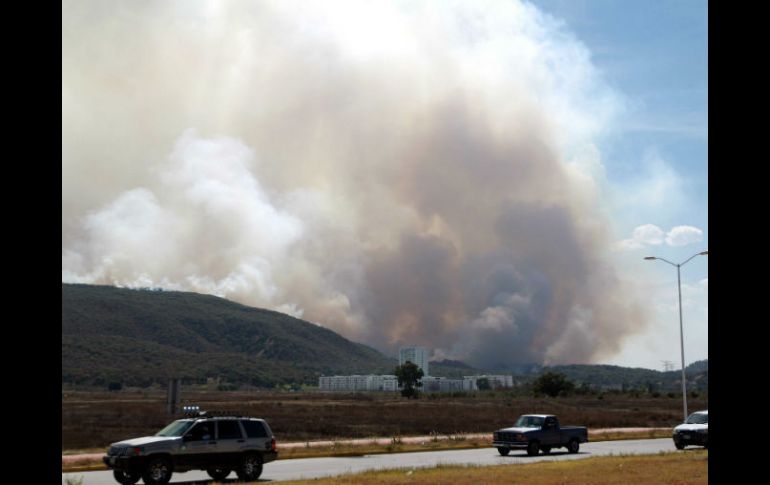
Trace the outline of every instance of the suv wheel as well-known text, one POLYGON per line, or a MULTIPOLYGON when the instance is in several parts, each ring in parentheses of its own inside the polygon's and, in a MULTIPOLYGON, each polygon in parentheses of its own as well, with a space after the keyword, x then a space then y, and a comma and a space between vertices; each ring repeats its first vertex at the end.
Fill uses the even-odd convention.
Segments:
POLYGON ((141 476, 146 485, 164 485, 168 483, 171 477, 173 470, 171 463, 166 457, 156 457, 154 458, 150 458, 141 476))
POLYGON ((503 456, 507 456, 510 452, 510 448, 504 447, 497 447, 499 454, 503 456))
POLYGON ((230 468, 224 467, 208 467, 207 472, 212 479, 216 481, 220 481, 225 479, 232 471, 230 468))
POLYGON ((114 479, 118 482, 123 485, 133 485, 139 481, 140 477, 140 473, 136 472, 129 472, 121 470, 114 470, 113 473, 114 479))
POLYGON ((263 465, 261 457, 256 454, 251 453, 244 456, 240 466, 236 471, 239 479, 246 481, 254 481, 258 479, 261 474, 263 469, 263 465))

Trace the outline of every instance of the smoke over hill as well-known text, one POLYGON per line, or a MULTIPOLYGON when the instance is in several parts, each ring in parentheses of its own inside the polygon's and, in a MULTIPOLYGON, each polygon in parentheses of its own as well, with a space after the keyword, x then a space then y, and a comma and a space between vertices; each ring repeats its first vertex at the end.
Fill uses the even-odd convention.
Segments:
POLYGON ((399 345, 422 344, 435 349, 434 359, 459 359, 484 369, 522 362, 587 363, 618 350, 623 338, 644 326, 647 317, 607 258, 611 244, 600 202, 601 162, 593 141, 610 121, 619 102, 593 69, 588 51, 553 19, 518 1, 396 3, 392 2, 109 2, 63 2, 62 134, 63 198, 62 281, 136 287, 159 287, 208 293, 302 317, 393 355, 399 345))

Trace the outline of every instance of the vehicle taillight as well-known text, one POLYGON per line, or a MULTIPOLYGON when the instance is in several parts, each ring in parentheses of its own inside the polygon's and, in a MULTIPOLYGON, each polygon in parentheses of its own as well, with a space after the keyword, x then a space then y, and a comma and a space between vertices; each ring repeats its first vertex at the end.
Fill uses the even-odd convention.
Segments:
POLYGON ((275 438, 272 438, 271 441, 271 451, 276 451, 276 442, 275 438))
POLYGON ((134 447, 133 450, 133 454, 137 456, 142 454, 143 448, 139 447, 134 447))

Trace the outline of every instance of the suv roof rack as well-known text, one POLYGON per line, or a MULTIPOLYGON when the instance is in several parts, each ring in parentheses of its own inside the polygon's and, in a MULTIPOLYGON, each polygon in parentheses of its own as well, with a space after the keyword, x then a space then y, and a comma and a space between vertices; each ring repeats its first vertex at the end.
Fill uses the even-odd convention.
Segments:
POLYGON ((248 416, 239 411, 212 410, 202 411, 199 406, 183 406, 183 413, 186 417, 195 418, 218 417, 242 417, 247 418, 248 416))

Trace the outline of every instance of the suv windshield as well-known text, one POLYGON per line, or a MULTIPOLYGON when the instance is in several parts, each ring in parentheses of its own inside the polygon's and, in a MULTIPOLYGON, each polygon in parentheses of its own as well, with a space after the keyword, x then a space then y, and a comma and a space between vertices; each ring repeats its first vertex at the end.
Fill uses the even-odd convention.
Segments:
POLYGON ((708 414, 702 413, 692 413, 687 419, 686 424, 708 424, 708 414))
POLYGON ((542 427, 543 421, 543 417, 529 416, 522 416, 515 422, 515 427, 538 428, 542 427))
POLYGON ((193 425, 194 421, 188 420, 178 420, 173 422, 154 435, 156 436, 173 437, 181 436, 193 425))

